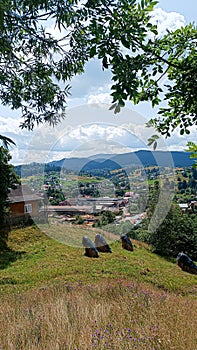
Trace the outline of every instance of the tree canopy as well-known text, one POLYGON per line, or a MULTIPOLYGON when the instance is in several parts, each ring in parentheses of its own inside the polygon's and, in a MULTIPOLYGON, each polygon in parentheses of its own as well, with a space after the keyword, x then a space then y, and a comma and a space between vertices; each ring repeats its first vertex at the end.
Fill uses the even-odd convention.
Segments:
POLYGON ((195 24, 190 24, 173 32, 169 32, 163 37, 158 36, 157 27, 151 23, 151 12, 158 2, 154 0, 89 0, 82 2, 75 0, 0 0, 0 99, 3 105, 8 105, 13 109, 21 109, 22 122, 21 127, 31 130, 39 123, 47 122, 53 125, 65 117, 66 101, 70 92, 70 82, 75 75, 82 73, 85 69, 85 63, 92 58, 97 58, 101 60, 102 69, 111 69, 113 83, 111 87, 111 93, 113 97, 112 109, 117 113, 128 99, 136 103, 143 101, 151 101, 153 107, 159 105, 162 100, 166 101, 166 107, 161 107, 157 118, 152 119, 150 123, 163 135, 170 136, 173 130, 179 126, 181 134, 188 133, 191 126, 197 124, 197 55, 196 48, 197 32, 195 24), (54 23, 60 32, 58 38, 52 36, 48 29, 54 23), (162 85, 162 79, 165 75, 168 81, 167 85, 162 85), (60 88, 59 80, 64 83, 64 89, 60 88))
POLYGON ((173 204, 165 218, 161 224, 154 232, 148 233, 146 237, 146 241, 151 244, 155 252, 164 256, 172 256, 177 257, 178 253, 183 251, 196 261, 197 257, 197 232, 196 230, 197 226, 197 222, 196 215, 186 214, 183 215, 178 205, 173 204))
POLYGON ((8 162, 12 159, 9 153, 5 148, 1 146, 0 149, 0 174, 1 178, 0 185, 0 227, 2 227, 5 219, 5 215, 8 214, 9 210, 8 211, 9 204, 7 200, 9 193, 11 188, 15 188, 16 184, 20 183, 20 181, 18 177, 14 171, 14 166, 13 166, 8 162))

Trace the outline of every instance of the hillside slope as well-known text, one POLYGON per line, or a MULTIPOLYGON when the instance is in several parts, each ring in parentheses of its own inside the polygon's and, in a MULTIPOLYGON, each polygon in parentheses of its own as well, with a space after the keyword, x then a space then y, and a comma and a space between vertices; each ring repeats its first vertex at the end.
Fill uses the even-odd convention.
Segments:
MULTIPOLYGON (((73 247, 62 244, 47 236, 36 227, 29 227, 11 231, 8 244, 11 251, 0 254, 0 277, 1 293, 15 292, 42 286, 46 284, 70 283, 97 283, 107 281, 116 281, 122 279, 129 281, 137 281, 153 285, 157 288, 161 288, 168 291, 177 293, 194 295, 197 291, 196 280, 197 277, 184 272, 178 268, 174 261, 168 261, 151 252, 150 248, 141 242, 134 241, 134 252, 130 252, 122 249, 120 241, 116 240, 111 243, 112 254, 108 254, 100 253, 99 259, 92 259, 84 256, 84 249, 79 247, 73 247)), ((59 238, 61 235, 71 235, 78 240, 85 235, 89 236, 93 240, 95 235, 99 230, 88 229, 80 227, 64 226, 58 226, 59 238)), ((110 234, 106 233, 106 239, 110 243, 110 234)))

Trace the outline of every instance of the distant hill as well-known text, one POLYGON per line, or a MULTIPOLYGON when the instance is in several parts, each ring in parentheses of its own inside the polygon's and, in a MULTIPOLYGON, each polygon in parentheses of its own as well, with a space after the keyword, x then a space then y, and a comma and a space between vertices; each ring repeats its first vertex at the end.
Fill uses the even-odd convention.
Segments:
POLYGON ((116 161, 116 162, 124 165, 127 166, 131 164, 136 164, 136 163, 143 166, 162 166, 166 167, 170 166, 177 167, 187 167, 192 166, 195 162, 193 161, 195 160, 190 158, 191 153, 185 152, 171 151, 173 152, 163 151, 152 151, 140 150, 140 151, 118 155, 117 155, 110 159, 116 161))
POLYGON ((177 167, 188 167, 194 165, 194 159, 190 159, 190 153, 181 151, 180 152, 176 151, 169 152, 167 151, 151 151, 142 150, 123 154, 113 155, 100 155, 88 158, 67 158, 57 161, 53 161, 47 165, 59 166, 71 170, 78 171, 82 170, 86 171, 96 169, 108 169, 112 170, 120 168, 124 168, 132 166, 143 166, 141 167, 150 166, 177 167))
POLYGON ((93 170, 110 170, 114 170, 122 168, 123 167, 114 160, 108 159, 106 160, 100 159, 96 161, 89 161, 85 164, 81 170, 82 171, 87 172, 93 170))
POLYGON ((32 175, 40 172, 41 171, 59 170, 64 169, 71 170, 77 172, 83 171, 86 172, 88 171, 91 172, 103 170, 113 170, 121 168, 126 168, 136 166, 142 167, 149 166, 172 167, 181 167, 183 168, 191 166, 195 163, 194 159, 190 158, 191 153, 187 152, 180 151, 155 151, 139 150, 139 151, 115 155, 111 154, 101 154, 92 156, 88 158, 65 158, 57 161, 53 161, 46 164, 42 164, 34 163, 15 167, 16 171, 24 176, 32 175))

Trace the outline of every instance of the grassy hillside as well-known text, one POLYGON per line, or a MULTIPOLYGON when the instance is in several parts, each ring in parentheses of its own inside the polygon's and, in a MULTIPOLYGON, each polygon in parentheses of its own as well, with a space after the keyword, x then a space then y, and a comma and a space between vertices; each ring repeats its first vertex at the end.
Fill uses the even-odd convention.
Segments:
MULTIPOLYGON (((197 277, 182 271, 176 266, 175 261, 168 261, 152 253, 150 248, 139 242, 134 242, 134 253, 123 250, 119 241, 113 241, 111 245, 113 253, 109 254, 100 253, 99 259, 91 259, 84 256, 84 249, 79 247, 73 247, 62 244, 48 237, 36 227, 30 227, 14 230, 10 233, 9 242, 10 252, 0 254, 0 292, 1 298, 0 321, 0 350, 81 350, 104 349, 185 350, 196 350, 197 336, 196 330, 197 318, 197 277)), ((85 233, 92 238, 98 230, 94 230, 77 227, 58 227, 59 236, 74 235, 77 243, 85 233)), ((106 233, 108 242, 114 237, 106 233)))
MULTIPOLYGON (((0 254, 0 277, 1 293, 8 292, 20 291, 50 283, 57 283, 61 281, 76 283, 80 282, 85 283, 91 283, 123 279, 131 280, 135 279, 140 282, 146 282, 164 290, 173 291, 177 293, 188 294, 193 294, 197 289, 196 283, 197 277, 182 271, 178 268, 174 261, 168 261, 151 252, 150 248, 139 242, 133 240, 134 246, 134 252, 129 252, 122 249, 120 241, 113 241, 111 245, 113 254, 108 254, 100 253, 99 259, 91 259, 84 256, 84 250, 80 245, 83 235, 88 235, 93 241, 95 234, 100 230, 86 229, 80 227, 60 226, 53 226, 52 229, 58 231, 58 237, 54 232, 55 239, 63 240, 63 235, 68 243, 74 243, 80 247, 74 247, 59 243, 56 240, 52 239, 35 227, 30 227, 14 230, 10 233, 9 240, 9 244, 10 252, 0 254)), ((112 240, 109 233, 104 233, 108 241, 112 240)), ((53 231, 50 231, 50 235, 53 236, 53 231)))

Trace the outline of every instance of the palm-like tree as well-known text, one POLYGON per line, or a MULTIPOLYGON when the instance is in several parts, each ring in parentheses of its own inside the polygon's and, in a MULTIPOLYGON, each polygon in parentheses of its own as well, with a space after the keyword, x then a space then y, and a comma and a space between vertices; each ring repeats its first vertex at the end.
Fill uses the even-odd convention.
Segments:
POLYGON ((9 146, 12 145, 16 145, 14 141, 11 139, 5 136, 1 135, 0 136, 0 142, 2 143, 3 147, 5 147, 7 150, 9 146))

